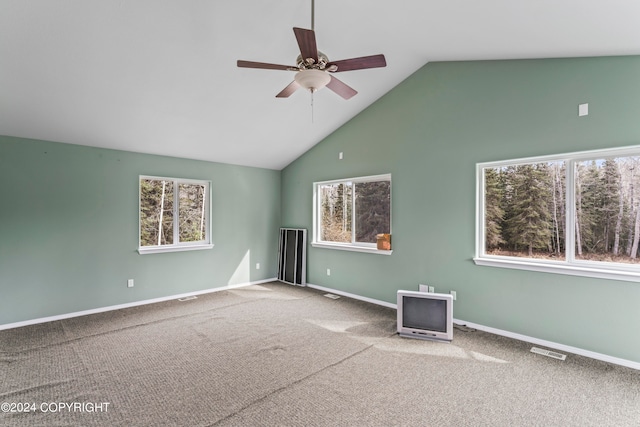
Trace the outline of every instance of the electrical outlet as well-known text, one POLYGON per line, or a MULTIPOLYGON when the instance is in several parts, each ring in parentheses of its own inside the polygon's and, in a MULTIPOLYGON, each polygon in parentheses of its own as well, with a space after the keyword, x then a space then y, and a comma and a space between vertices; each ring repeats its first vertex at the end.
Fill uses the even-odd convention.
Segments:
POLYGON ((342 160, 343 158, 343 152, 339 152, 339 160, 342 160))
POLYGON ((456 300, 457 299, 457 295, 456 291, 452 291, 454 290, 450 291, 450 293, 453 297, 453 300, 456 300))
POLYGON ((327 276, 330 276, 331 275, 331 271, 328 267, 327 269, 327 276))
POLYGON ((260 263, 256 263, 256 269, 259 270, 260 268, 260 263))
POLYGON ((423 284, 420 284, 419 287, 419 291, 421 292, 430 293, 434 293, 435 291, 435 290, 434 286, 427 285, 423 284))
POLYGON ((128 279, 127 283, 127 287, 132 288, 130 287, 134 287, 134 279, 128 279))

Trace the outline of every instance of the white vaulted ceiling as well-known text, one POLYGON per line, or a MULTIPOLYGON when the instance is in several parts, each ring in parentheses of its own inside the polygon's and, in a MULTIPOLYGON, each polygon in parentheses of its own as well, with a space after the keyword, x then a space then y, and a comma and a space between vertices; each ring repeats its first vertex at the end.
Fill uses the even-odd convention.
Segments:
POLYGON ((346 72, 335 76, 360 92, 347 102, 326 88, 314 94, 313 121, 310 94, 299 90, 286 100, 274 96, 293 80, 293 72, 236 68, 237 59, 293 65, 299 52, 292 27, 311 28, 311 0, 0 0, 0 134, 5 135, 276 169, 284 167, 372 103, 429 61, 640 55, 640 3, 636 0, 585 1, 581 0, 547 0, 525 1, 503 0, 316 0, 315 26, 318 48, 334 60, 384 53, 388 67, 346 72))

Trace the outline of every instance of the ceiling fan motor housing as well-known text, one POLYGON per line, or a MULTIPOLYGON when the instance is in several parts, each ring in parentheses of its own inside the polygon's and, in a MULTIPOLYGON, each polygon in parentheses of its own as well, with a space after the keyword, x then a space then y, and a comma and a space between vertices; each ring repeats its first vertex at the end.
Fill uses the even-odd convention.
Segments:
POLYGON ((302 58, 302 55, 298 55, 296 61, 297 67, 301 70, 309 69, 313 69, 324 70, 329 62, 328 58, 322 51, 317 51, 318 59, 317 63, 313 58, 302 58))

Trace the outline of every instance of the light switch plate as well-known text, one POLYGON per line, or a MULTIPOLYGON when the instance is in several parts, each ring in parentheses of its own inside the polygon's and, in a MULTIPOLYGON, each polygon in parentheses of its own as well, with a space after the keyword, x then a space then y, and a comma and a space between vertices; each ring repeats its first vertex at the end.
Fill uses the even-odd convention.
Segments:
POLYGON ((578 115, 581 116, 587 116, 588 114, 588 103, 583 103, 585 104, 579 104, 579 108, 578 115))

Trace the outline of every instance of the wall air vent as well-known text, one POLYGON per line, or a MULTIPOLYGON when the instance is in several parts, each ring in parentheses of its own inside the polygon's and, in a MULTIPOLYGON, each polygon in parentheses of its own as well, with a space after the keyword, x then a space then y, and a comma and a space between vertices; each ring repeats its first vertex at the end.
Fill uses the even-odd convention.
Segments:
POLYGON ((552 351, 535 347, 531 347, 531 352, 549 357, 564 361, 566 359, 566 355, 552 351))

